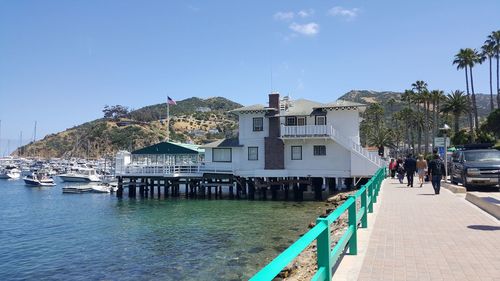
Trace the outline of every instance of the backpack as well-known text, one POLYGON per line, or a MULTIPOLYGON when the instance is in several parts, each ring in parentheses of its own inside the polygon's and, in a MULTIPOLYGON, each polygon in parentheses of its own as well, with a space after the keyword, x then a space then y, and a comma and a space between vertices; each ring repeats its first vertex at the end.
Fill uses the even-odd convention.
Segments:
POLYGON ((432 172, 437 175, 442 175, 443 173, 443 164, 441 160, 442 159, 435 159, 434 162, 434 166, 435 166, 432 172))

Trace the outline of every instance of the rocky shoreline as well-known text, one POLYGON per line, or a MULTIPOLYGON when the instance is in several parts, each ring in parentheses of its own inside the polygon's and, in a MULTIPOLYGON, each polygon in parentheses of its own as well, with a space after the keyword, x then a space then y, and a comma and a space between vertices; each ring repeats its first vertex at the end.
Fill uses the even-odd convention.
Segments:
MULTIPOLYGON (((316 262, 317 258, 317 254, 316 243, 313 242, 310 246, 306 248, 303 252, 286 267, 282 270, 274 280, 294 281, 305 280, 310 280, 317 271, 317 266, 316 262)), ((347 200, 348 196, 355 193, 355 190, 340 193, 333 196, 326 200, 323 213, 320 217, 327 216, 347 200)), ((332 248, 335 245, 347 228, 348 224, 348 216, 346 212, 340 216, 338 220, 333 223, 331 227, 332 248)), ((309 228, 315 227, 315 220, 309 224, 309 228)))

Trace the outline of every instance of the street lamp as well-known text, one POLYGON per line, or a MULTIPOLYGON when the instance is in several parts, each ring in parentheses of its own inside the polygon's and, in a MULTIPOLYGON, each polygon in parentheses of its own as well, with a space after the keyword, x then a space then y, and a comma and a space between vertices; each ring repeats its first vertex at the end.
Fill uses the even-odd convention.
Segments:
POLYGON ((445 182, 447 182, 448 173, 447 148, 447 132, 452 128, 446 124, 444 124, 442 128, 439 129, 442 130, 444 135, 444 153, 445 171, 445 182))

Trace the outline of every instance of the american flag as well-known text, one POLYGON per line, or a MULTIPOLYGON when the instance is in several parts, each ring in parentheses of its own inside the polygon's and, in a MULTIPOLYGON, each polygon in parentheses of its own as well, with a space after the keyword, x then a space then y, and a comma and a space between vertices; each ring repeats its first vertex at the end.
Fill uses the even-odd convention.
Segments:
POLYGON ((167 97, 167 104, 172 105, 176 105, 176 101, 174 100, 168 96, 167 97))

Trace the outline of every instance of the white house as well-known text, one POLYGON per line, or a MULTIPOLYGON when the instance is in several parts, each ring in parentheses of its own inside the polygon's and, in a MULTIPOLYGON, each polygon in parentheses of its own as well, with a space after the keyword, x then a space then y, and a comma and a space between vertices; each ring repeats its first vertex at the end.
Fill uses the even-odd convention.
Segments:
POLYGON ((359 137, 360 111, 365 109, 363 104, 339 100, 332 103, 324 104, 304 99, 290 100, 286 97, 281 99, 278 93, 269 94, 269 106, 259 105, 253 105, 236 109, 230 112, 239 117, 239 130, 238 137, 234 139, 224 139, 201 147, 205 149, 205 165, 204 169, 212 171, 229 172, 242 177, 358 177, 367 177, 373 175, 379 167, 383 164, 378 156, 371 154, 361 147, 359 137))

